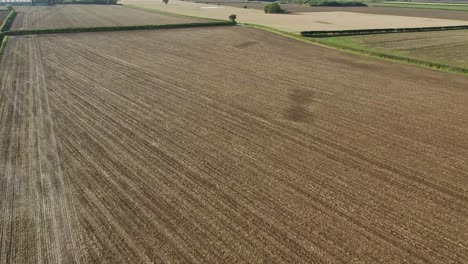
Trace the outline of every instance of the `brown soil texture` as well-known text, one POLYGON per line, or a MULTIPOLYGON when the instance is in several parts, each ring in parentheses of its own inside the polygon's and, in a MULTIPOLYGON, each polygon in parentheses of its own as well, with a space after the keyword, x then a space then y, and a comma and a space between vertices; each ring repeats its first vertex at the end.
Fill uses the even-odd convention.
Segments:
POLYGON ((5 263, 61 262, 110 263, 187 262, 198 263, 252 262, 343 263, 466 263, 468 259, 468 91, 468 77, 411 67, 347 54, 295 41, 254 29, 240 27, 11 37, 0 67, 0 172, 0 255, 5 263))
POLYGON ((400 55, 424 61, 434 62, 468 69, 468 30, 458 30, 454 31, 426 32, 393 34, 371 35, 352 37, 353 41, 372 49, 385 52, 396 52, 400 55))
POLYGON ((203 19, 187 18, 173 16, 138 10, 121 6, 91 5, 58 5, 56 6, 21 6, 15 7, 18 13, 13 23, 12 30, 54 29, 59 28, 88 27, 113 26, 155 25, 191 23, 208 21, 203 19))
MULTIPOLYGON (((421 17, 442 19, 463 20, 468 20, 468 11, 441 10, 429 9, 405 8, 379 7, 314 7, 306 5, 297 5, 283 4, 282 6, 288 13, 309 12, 334 12, 338 11, 362 13, 372 14, 389 15, 416 17, 421 17)), ((238 2, 233 3, 231 2, 221 2, 222 5, 242 8, 245 6, 250 9, 258 9, 263 10, 263 6, 268 3, 255 2, 251 3, 247 2, 246 3, 238 2)))

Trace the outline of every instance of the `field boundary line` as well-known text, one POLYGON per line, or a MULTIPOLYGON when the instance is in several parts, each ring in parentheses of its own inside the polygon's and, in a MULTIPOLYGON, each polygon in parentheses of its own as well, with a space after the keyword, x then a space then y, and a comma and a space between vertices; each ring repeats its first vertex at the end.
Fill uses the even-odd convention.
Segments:
POLYGON ((421 32, 441 31, 464 30, 468 29, 468 25, 462 25, 458 26, 452 26, 430 27, 425 27, 403 28, 392 28, 370 29, 346 30, 321 31, 300 31, 301 36, 308 37, 313 37, 320 38, 327 37, 348 36, 363 35, 386 34, 402 33, 421 32))
POLYGON ((174 17, 187 18, 198 19, 202 19, 207 20, 220 22, 221 21, 225 21, 223 20, 211 18, 202 17, 187 15, 180 14, 168 12, 157 9, 144 7, 131 4, 124 4, 121 6, 138 10, 140 10, 155 13, 172 16, 174 17))
POLYGON ((243 25, 249 27, 259 29, 285 37, 322 47, 336 50, 363 56, 375 58, 398 63, 409 65, 418 66, 423 68, 436 70, 445 72, 463 74, 468 76, 468 69, 446 65, 444 64, 430 62, 394 55, 362 49, 336 44, 326 43, 320 42, 309 37, 305 37, 297 34, 291 33, 276 29, 261 25, 255 24, 243 23, 238 25, 243 25))
POLYGON ((4 35, 8 36, 27 35, 52 34, 74 33, 91 32, 102 32, 123 31, 146 30, 171 29, 182 28, 202 27, 233 26, 237 24, 235 22, 227 21, 221 21, 219 22, 190 23, 178 24, 149 25, 129 26, 105 27, 83 27, 51 29, 24 30, 17 30, 4 32, 4 35))

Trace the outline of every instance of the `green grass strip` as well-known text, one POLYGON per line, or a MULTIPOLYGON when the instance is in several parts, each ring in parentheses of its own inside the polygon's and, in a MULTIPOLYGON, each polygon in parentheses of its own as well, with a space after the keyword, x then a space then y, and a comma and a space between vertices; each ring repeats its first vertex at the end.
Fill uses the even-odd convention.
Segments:
POLYGON ((0 32, 4 32, 8 31, 11 27, 13 23, 14 19, 16 16, 16 12, 14 9, 10 11, 8 15, 5 19, 0 27, 0 32))
POLYGON ((18 30, 5 32, 5 35, 11 36, 20 35, 52 34, 70 33, 93 32, 119 31, 145 30, 169 29, 182 28, 206 27, 225 26, 232 26, 237 24, 229 21, 224 21, 222 22, 217 22, 195 23, 178 24, 156 25, 127 26, 111 27, 82 27, 72 28, 50 29, 24 30, 18 30))
POLYGON ((352 54, 363 55, 369 57, 377 58, 389 61, 401 63, 409 65, 414 65, 425 68, 434 69, 441 71, 455 73, 459 73, 468 75, 468 69, 436 63, 419 60, 396 55, 381 53, 382 52, 371 51, 355 47, 351 47, 343 45, 336 43, 327 43, 321 42, 316 39, 299 35, 260 25, 254 24, 244 24, 244 25, 255 28, 263 30, 279 35, 300 41, 310 43, 319 46, 347 52, 352 54))

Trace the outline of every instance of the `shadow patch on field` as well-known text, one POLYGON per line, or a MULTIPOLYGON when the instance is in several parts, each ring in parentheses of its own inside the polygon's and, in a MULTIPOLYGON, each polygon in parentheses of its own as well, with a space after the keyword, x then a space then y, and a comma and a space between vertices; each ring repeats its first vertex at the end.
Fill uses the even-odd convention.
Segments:
POLYGON ((340 64, 344 66, 347 66, 351 68, 355 67, 356 68, 367 70, 377 70, 382 68, 381 66, 377 64, 367 60, 355 60, 340 58, 328 58, 327 60, 331 62, 340 64))
POLYGON ((315 21, 315 22, 323 24, 333 24, 333 23, 322 21, 315 21))
POLYGON ((246 43, 242 43, 234 46, 236 48, 242 49, 245 48, 253 46, 259 44, 258 42, 244 42, 246 43))
POLYGON ((298 122, 302 122, 306 123, 308 122, 312 122, 313 120, 311 113, 307 109, 309 105, 313 102, 313 98, 314 92, 309 90, 299 89, 294 89, 288 97, 290 101, 289 107, 285 110, 284 115, 285 118, 291 121, 298 122))

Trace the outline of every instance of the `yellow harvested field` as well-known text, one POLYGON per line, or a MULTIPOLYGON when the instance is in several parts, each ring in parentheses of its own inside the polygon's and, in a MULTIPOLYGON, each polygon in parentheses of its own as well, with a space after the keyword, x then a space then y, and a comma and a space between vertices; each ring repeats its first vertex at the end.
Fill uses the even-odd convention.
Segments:
POLYGON ((309 12, 289 14, 266 14, 261 10, 248 9, 208 4, 201 4, 189 2, 172 0, 167 5, 159 1, 149 0, 122 0, 123 4, 149 8, 179 14, 217 19, 227 19, 230 14, 237 14, 237 21, 241 23, 249 23, 262 25, 290 32, 295 32, 313 30, 344 30, 378 28, 422 27, 447 26, 467 25, 467 21, 430 18, 370 14, 347 12, 309 12))

